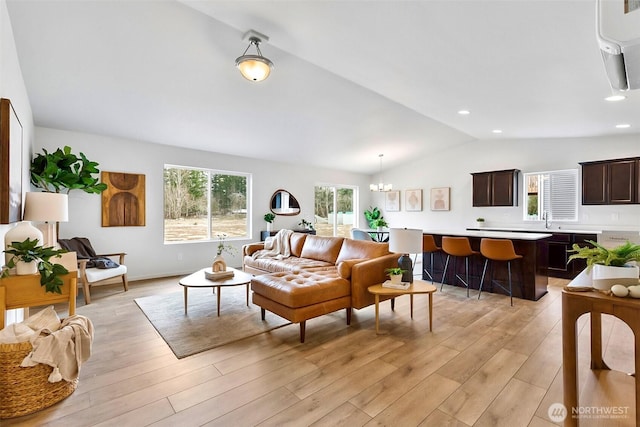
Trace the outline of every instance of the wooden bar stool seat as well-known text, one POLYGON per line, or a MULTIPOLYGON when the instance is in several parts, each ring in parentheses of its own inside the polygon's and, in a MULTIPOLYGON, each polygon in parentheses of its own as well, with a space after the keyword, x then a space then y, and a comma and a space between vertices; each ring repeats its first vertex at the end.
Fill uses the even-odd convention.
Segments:
POLYGON ((430 257, 430 271, 425 268, 424 272, 430 279, 433 284, 434 281, 434 253, 439 253, 442 257, 442 248, 437 245, 433 236, 434 235, 423 234, 423 253, 429 253, 430 257))
POLYGON ((469 295, 469 257, 480 253, 471 249, 470 240, 466 237, 458 237, 442 236, 442 251, 447 254, 445 265, 441 282, 441 291, 442 291, 450 258, 454 256, 454 283, 457 278, 467 289, 467 298, 469 295), (456 260, 459 258, 464 258, 465 262, 465 280, 456 273, 456 260))
POLYGON ((508 292, 511 300, 511 307, 513 304, 512 281, 511 266, 511 262, 524 257, 515 253, 513 242, 507 239, 499 239, 481 238, 480 253, 485 257, 485 261, 479 290, 478 299, 480 299, 488 263, 491 260, 492 266, 490 274, 490 283, 494 283, 506 292, 508 292), (493 262, 506 262, 508 270, 508 289, 501 283, 493 279, 493 262))

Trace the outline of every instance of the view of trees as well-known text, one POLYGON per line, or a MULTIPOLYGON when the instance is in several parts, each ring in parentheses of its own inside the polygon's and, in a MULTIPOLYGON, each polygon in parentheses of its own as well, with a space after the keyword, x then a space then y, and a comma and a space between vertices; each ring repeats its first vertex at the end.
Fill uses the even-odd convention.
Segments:
MULTIPOLYGON (((324 218, 328 218, 329 214, 333 212, 333 187, 329 187, 315 186, 315 214, 320 217, 324 218)), ((353 189, 347 188, 337 188, 337 212, 353 212, 353 189)))

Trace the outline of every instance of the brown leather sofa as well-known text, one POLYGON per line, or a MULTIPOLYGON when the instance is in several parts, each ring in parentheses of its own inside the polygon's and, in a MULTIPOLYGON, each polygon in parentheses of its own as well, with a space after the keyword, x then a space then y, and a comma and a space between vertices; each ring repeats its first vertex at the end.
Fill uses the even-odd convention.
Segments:
POLYGON ((347 324, 350 324, 351 308, 359 309, 374 303, 374 297, 367 290, 369 286, 384 282, 387 278, 385 269, 396 266, 399 255, 389 252, 387 243, 371 242, 338 237, 324 237, 293 232, 289 239, 291 256, 285 258, 271 256, 264 248, 264 243, 254 243, 243 246, 243 270, 255 275, 251 283, 253 303, 261 307, 261 313, 263 320, 267 310, 300 325, 300 341, 305 342, 305 320, 346 308, 347 324))

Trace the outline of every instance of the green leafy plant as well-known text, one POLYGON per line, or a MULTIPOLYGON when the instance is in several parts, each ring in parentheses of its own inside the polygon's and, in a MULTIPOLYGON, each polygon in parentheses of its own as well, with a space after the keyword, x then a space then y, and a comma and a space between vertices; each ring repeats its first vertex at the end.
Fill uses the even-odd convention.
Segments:
POLYGON ((268 223, 273 223, 273 222, 275 219, 275 214, 271 213, 266 213, 263 218, 268 223))
POLYGON ((30 166, 31 182, 34 186, 42 189, 47 192, 68 192, 72 190, 78 189, 88 193, 92 193, 99 194, 107 188, 106 184, 100 182, 94 174, 99 174, 98 163, 88 160, 82 152, 77 156, 71 152, 71 148, 65 145, 64 149, 58 149, 54 152, 50 153, 43 149, 43 153, 37 154, 32 161, 30 166))
POLYGON ((218 239, 219 239, 217 247, 217 254, 218 256, 223 255, 221 254, 225 252, 230 255, 231 255, 235 254, 236 248, 230 245, 225 243, 225 240, 227 236, 228 235, 223 233, 221 234, 217 234, 218 239))
POLYGON ((616 247, 608 249, 604 247, 596 242, 589 240, 585 241, 594 247, 581 247, 577 244, 573 244, 572 249, 568 252, 574 252, 568 259, 569 262, 575 259, 585 259, 587 264, 587 272, 589 272, 595 264, 610 266, 622 266, 631 261, 640 261, 640 245, 634 244, 628 241, 624 244, 616 247))
MULTIPOLYGON (((370 206, 370 209, 364 211, 364 215, 368 223, 371 228, 377 228, 377 221, 382 220, 384 223, 383 217, 379 208, 370 206)), ((386 226, 386 221, 385 224, 379 226, 386 226)))
POLYGON ((313 230, 313 226, 311 222, 307 221, 304 219, 303 219, 297 224, 300 226, 307 229, 312 230, 313 230))
POLYGON ((38 239, 32 239, 27 238, 24 242, 12 242, 4 252, 13 256, 2 271, 2 277, 7 277, 10 269, 16 267, 16 262, 21 261, 28 263, 36 260, 40 278, 40 282, 41 286, 45 286, 45 290, 48 292, 61 294, 61 288, 63 281, 59 276, 70 273, 63 265, 50 262, 50 258, 59 256, 67 251, 61 249, 59 250, 49 247, 38 246, 38 239))
POLYGON ((402 275, 402 274, 407 271, 398 267, 393 267, 395 268, 388 268, 384 270, 385 272, 386 273, 390 275, 402 275))
POLYGON ((484 222, 485 220, 484 218, 480 217, 476 218, 476 221, 479 222, 484 222))

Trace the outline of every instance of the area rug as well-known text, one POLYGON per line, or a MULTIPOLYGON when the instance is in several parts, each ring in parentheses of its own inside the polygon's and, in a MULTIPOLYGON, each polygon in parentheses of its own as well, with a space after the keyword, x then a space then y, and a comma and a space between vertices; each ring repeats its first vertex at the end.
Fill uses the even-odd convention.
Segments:
POLYGON ((265 322, 260 319, 260 307, 250 304, 247 308, 245 285, 221 288, 221 308, 219 318, 216 309, 216 297, 211 288, 190 288, 188 294, 188 313, 184 314, 184 294, 181 287, 179 292, 138 298, 134 301, 179 359, 246 338, 261 334, 289 324, 287 320, 274 315, 267 315, 265 322))

